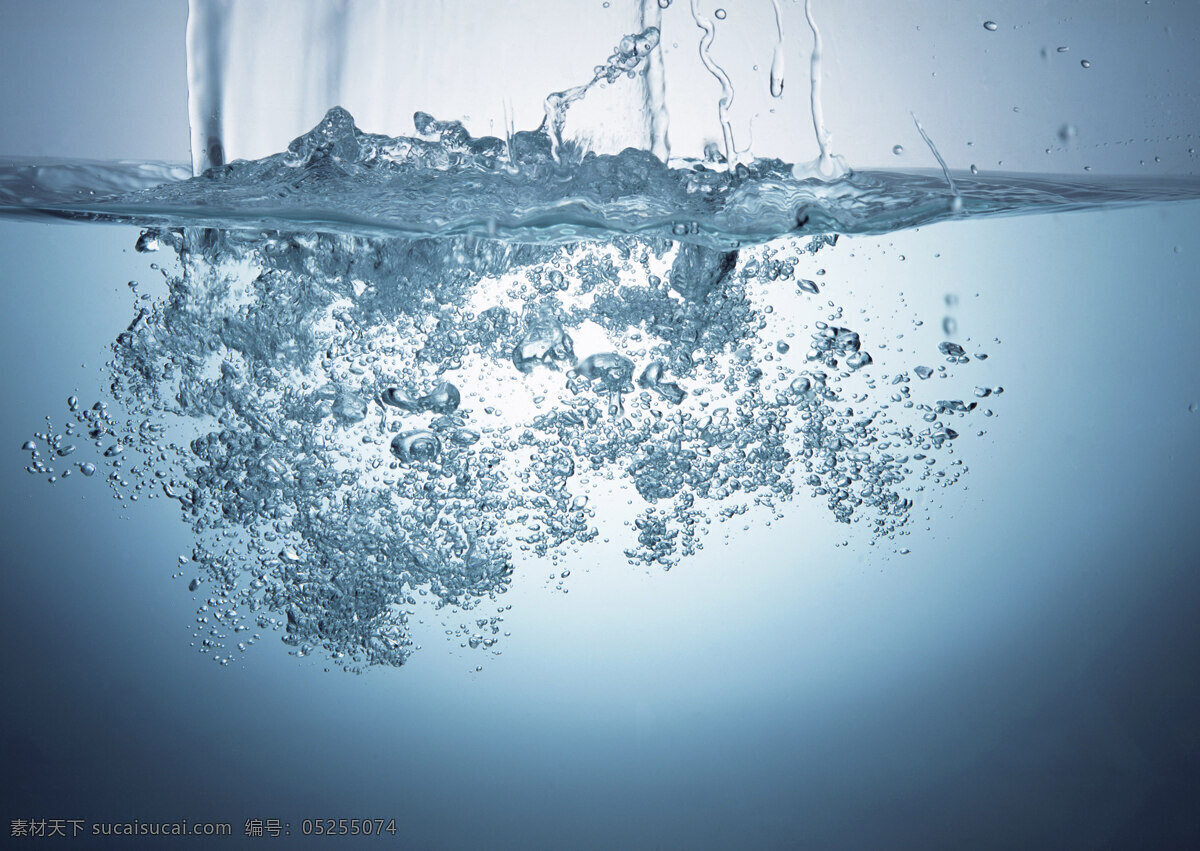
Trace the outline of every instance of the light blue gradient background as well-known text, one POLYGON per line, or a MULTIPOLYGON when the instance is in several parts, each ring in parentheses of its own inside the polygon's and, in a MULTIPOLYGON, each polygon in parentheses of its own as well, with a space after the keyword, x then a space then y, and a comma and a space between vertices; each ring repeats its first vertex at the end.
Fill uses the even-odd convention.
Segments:
MULTIPOLYGON (((132 248, 137 230, 107 226, 0 223, 0 259, 8 305, 0 318, 5 406, 0 416, 3 579, 3 817, 233 821, 237 847, 321 845, 294 837, 302 817, 396 817, 402 835, 361 844, 407 848, 1188 847, 1200 836, 1200 682, 1200 546, 1194 528, 1200 493, 1199 339, 1200 203, 1111 212, 950 224, 874 239, 852 239, 819 256, 833 300, 890 328, 915 311, 934 336, 947 291, 959 294, 958 323, 992 358, 966 367, 980 384, 1004 384, 995 420, 973 419, 956 443, 970 474, 936 501, 904 543, 913 553, 899 558, 832 523, 820 505, 800 498, 785 523, 738 532, 666 575, 647 575, 624 564, 619 542, 583 550, 566 596, 545 589, 541 565, 518 573, 502 656, 473 673, 479 657, 433 635, 405 669, 346 677, 266 641, 234 668, 219 668, 189 646, 195 603, 173 573, 191 538, 164 500, 120 508, 100 481, 77 478, 51 486, 24 473, 20 446, 49 414, 61 425, 67 394, 96 399, 108 344, 132 317, 131 278, 151 287, 156 275, 132 248), (240 838, 246 817, 290 820, 292 842, 240 838)), ((55 63, 37 84, 57 93, 25 134, 51 153, 186 159, 179 7, 144 3, 120 25, 77 37, 98 65, 78 86, 62 86, 55 63), (73 91, 83 125, 96 107, 82 93, 110 92, 132 101, 140 80, 148 127, 97 118, 85 140, 68 136, 73 91), (161 24, 158 37, 132 35, 148 20, 161 24)), ((4 100, 18 109, 30 92, 13 84, 12 53, 4 53, 4 100)), ((0 152, 33 154, 10 143, 13 124, 4 124, 0 152)), ((879 343, 870 323, 859 326, 868 347, 879 343)))

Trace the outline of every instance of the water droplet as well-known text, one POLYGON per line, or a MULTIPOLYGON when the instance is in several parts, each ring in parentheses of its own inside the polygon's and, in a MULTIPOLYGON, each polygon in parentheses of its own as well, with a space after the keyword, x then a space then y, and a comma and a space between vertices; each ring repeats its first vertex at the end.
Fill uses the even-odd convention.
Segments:
POLYGON ((790 349, 789 344, 782 340, 777 342, 776 347, 777 352, 781 354, 786 354, 790 349))
POLYGON ((782 42, 775 47, 770 70, 770 92, 773 97, 778 98, 782 97, 784 86, 784 53, 782 47, 782 42))
POLYGON ((872 359, 868 353, 864 351, 858 351, 853 353, 846 358, 846 365, 853 370, 858 370, 872 363, 872 359))
POLYGON ((194 592, 198 589, 200 582, 198 578, 192 578, 188 585, 189 592, 194 592))
POLYGON ((727 16, 725 9, 721 8, 715 9, 714 16, 719 20, 725 20, 727 16))
POLYGON ((995 32, 998 28, 998 24, 996 22, 988 20, 983 25, 986 30, 995 32))
POLYGON ((819 294, 819 287, 814 281, 807 279, 799 279, 796 284, 800 290, 807 293, 815 295, 819 294))
POLYGON ((27 451, 31 451, 36 450, 37 447, 34 441, 28 440, 23 443, 21 449, 27 451))
POLYGON ((667 9, 671 4, 672 0, 658 0, 658 4, 661 9, 667 9))
POLYGON ((79 465, 79 469, 82 475, 86 477, 92 476, 96 472, 96 468, 94 464, 90 462, 84 462, 79 465))
POLYGON ((980 172, 975 164, 970 164, 970 171, 972 175, 976 175, 980 172))
POLYGON ((435 461, 440 454, 441 445, 436 435, 426 429, 418 429, 401 433, 394 438, 391 444, 391 451, 399 459, 407 463, 435 461))
POLYGON ((481 436, 479 432, 471 429, 461 428, 453 431, 450 435, 451 441, 457 445, 468 446, 475 444, 480 440, 481 436))
POLYGON ((420 399, 421 406, 426 410, 441 414, 448 414, 454 412, 459 407, 461 396, 456 386, 448 382, 440 382, 432 392, 420 399))
POLYGON ((892 153, 898 157, 904 153, 904 149, 902 145, 897 144, 892 147, 892 153))
POLYGON ((916 366, 914 371, 920 379, 924 380, 930 378, 933 373, 933 369, 926 366, 916 366))
POLYGON ((1083 59, 1080 64, 1083 68, 1087 69, 1091 67, 1091 63, 1088 59, 1083 59))
POLYGON ((1057 52, 1060 53, 1065 53, 1069 51, 1069 47, 1065 46, 1061 46, 1057 47, 1057 52))
POLYGON ((142 253, 149 253, 158 251, 160 247, 158 236, 158 232, 154 230, 142 231, 135 244, 135 251, 142 253))
POLYGON ((409 412, 415 413, 420 411, 422 408, 420 400, 398 388, 387 388, 380 394, 380 401, 385 405, 409 412))

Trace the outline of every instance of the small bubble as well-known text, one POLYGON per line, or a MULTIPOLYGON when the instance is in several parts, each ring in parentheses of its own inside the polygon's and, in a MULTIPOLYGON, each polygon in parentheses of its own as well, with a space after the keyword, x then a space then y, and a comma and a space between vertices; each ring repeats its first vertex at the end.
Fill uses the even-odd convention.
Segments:
POLYGON ((983 25, 986 30, 994 32, 998 29, 998 25, 995 21, 987 21, 983 25))
POLYGON ((1058 135, 1061 141, 1067 143, 1073 140, 1077 134, 1077 129, 1073 124, 1065 123, 1058 129, 1058 135))
POLYGON ((1057 52, 1060 53, 1065 53, 1069 51, 1069 47, 1065 46, 1061 46, 1057 47, 1057 52))
POLYGON ((976 165, 971 163, 970 167, 970 171, 972 175, 977 175, 978 173, 978 169, 976 165))
POLYGON ((897 144, 892 147, 892 153, 898 157, 904 153, 904 149, 902 145, 897 144))
POLYGON ((1091 67, 1090 61, 1086 59, 1082 59, 1080 64, 1083 68, 1087 69, 1091 67))
POLYGON ((722 8, 715 9, 714 15, 718 20, 722 20, 726 19, 727 15, 726 11, 722 8))
POLYGON ((667 9, 671 4, 672 0, 658 0, 658 4, 661 9, 667 9))

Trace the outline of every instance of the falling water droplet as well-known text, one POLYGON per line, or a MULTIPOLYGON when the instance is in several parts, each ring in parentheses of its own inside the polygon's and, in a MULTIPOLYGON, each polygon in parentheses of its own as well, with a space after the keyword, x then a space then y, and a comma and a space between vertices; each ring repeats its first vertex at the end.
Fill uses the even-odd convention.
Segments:
POLYGON ((784 85, 784 56, 781 43, 776 46, 774 51, 770 73, 770 92, 773 97, 777 98, 782 97, 784 85))
POLYGON ((998 29, 998 25, 995 21, 987 21, 983 25, 986 30, 994 32, 998 29))
POLYGON ((1083 68, 1087 69, 1091 67, 1090 61, 1086 59, 1082 59, 1080 64, 1083 68))

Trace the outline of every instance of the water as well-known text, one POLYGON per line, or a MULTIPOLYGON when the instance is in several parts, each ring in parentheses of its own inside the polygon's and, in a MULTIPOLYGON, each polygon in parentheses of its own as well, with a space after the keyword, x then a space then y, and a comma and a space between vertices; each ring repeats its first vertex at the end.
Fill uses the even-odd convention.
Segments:
MULTIPOLYGON (((963 823, 934 829, 935 845, 970 836, 1001 789, 1018 812, 1036 801, 1003 780, 1098 761, 1107 779, 1072 782, 1060 816, 1007 822, 998 837, 1084 836, 1083 845, 1137 835, 1146 819, 1169 814, 1191 759, 1189 698, 1172 684, 1195 645, 1185 608, 1190 547, 1180 531, 1195 492, 1191 245, 1198 185, 1189 177, 1040 176, 949 170, 923 123, 911 120, 943 168, 922 172, 849 169, 825 145, 811 166, 741 153, 733 126, 707 158, 649 156, 658 135, 646 120, 644 149, 592 154, 569 130, 589 90, 542 126, 483 137, 425 112, 397 137, 362 132, 338 109, 278 155, 219 165, 196 178, 158 164, 10 164, 1 178, 6 254, 50 266, 54 252, 111 231, 125 258, 110 261, 119 325, 89 332, 113 344, 99 376, 63 390, 30 349, 22 361, 54 397, 47 422, 20 433, 23 518, 53 498, 58 525, 103 529, 110 512, 68 522, 106 490, 131 522, 161 527, 158 564, 135 575, 174 578, 176 592, 142 589, 139 635, 220 661, 219 674, 195 673, 223 710, 188 715, 209 736, 221 714, 238 718, 246 752, 286 753, 289 735, 325 736, 345 753, 322 760, 333 781, 350 790, 367 745, 347 730, 339 701, 395 720, 375 725, 373 748, 410 755, 423 777, 395 778, 380 766, 364 799, 385 810, 401 788, 410 840, 451 848, 471 840, 471 827, 434 829, 418 811, 448 814, 461 776, 438 759, 471 751, 523 806, 543 794, 522 777, 551 771, 566 794, 537 829, 486 791, 493 779, 467 782, 475 807, 508 836, 548 845, 573 835, 598 799, 641 820, 603 832, 616 844, 786 844, 799 834, 832 845, 871 841, 846 799, 899 800, 896 825, 931 801, 950 801, 963 823), (732 828, 737 801, 768 817, 732 828), (116 230, 29 223, 63 220, 120 223, 116 230), (413 722, 435 730, 436 756, 409 731, 413 722), (694 764, 699 739, 724 767, 694 764), (1148 696, 1145 709, 1121 709, 1130 690, 1148 696), (564 769, 530 754, 567 753, 564 769), (592 750, 627 754, 633 770, 592 750)), ((127 620, 128 582, 77 578, 127 620)), ((39 337, 75 350, 47 293, 39 337)), ((184 682, 147 705, 203 706, 184 682)), ((137 543, 102 531, 107 565, 137 543)), ((247 790, 263 772, 235 756, 247 790)), ((293 811, 258 789, 249 800, 293 811)))
MULTIPOLYGON (((170 174, 155 167, 17 167, 8 174, 11 213, 152 223, 138 236, 137 251, 173 253, 166 299, 137 295, 136 315, 116 340, 108 380, 125 422, 99 402, 38 434, 26 469, 53 482, 109 460, 108 480, 120 499, 166 498, 177 502, 197 537, 187 569, 204 585, 195 640, 224 665, 273 632, 302 656, 321 651, 347 670, 405 663, 415 646, 408 623, 422 612, 419 596, 464 615, 450 631, 484 653, 496 654, 520 554, 556 563, 601 537, 600 527, 622 520, 624 554, 631 564, 669 569, 704 546, 713 524, 784 521, 784 505, 800 493, 826 503, 833 521, 863 523, 867 542, 895 554, 920 502, 928 518, 932 494, 956 484, 968 468, 954 448, 968 429, 982 436, 1002 394, 973 375, 997 343, 928 339, 916 311, 851 317, 818 267, 843 234, 883 232, 942 219, 1142 203, 1196 195, 1189 181, 1081 184, 1060 180, 961 178, 879 173, 825 180, 778 161, 667 166, 643 150, 596 156, 564 143, 565 109, 611 68, 635 69, 657 45, 656 34, 626 37, 590 84, 550 97, 544 128, 501 138, 473 138, 461 124, 416 114, 416 136, 392 138, 362 133, 340 107, 277 156, 214 167, 197 178, 111 194, 96 191, 170 174), (577 503, 613 487, 639 496, 633 513, 577 503), (74 456, 76 439, 89 441, 97 460, 74 456)), ((958 322, 947 315, 941 332, 954 337, 958 322)))

